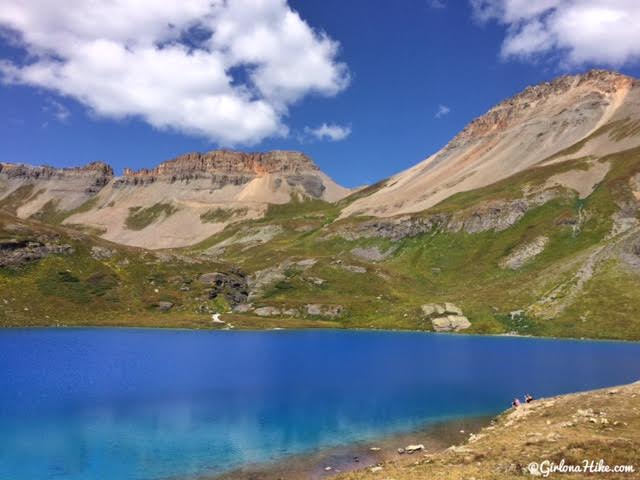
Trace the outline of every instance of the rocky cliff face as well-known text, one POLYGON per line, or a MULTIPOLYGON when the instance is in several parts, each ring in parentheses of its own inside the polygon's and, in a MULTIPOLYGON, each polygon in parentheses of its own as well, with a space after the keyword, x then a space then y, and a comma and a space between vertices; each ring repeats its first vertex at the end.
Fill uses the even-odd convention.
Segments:
POLYGON ((275 151, 263 153, 247 153, 223 150, 204 153, 189 153, 162 163, 153 169, 141 169, 137 171, 130 169, 125 169, 123 177, 119 181, 124 184, 139 184, 152 183, 159 180, 172 182, 193 180, 202 178, 225 179, 236 185, 246 183, 257 176, 269 174, 290 175, 299 175, 305 173, 316 173, 320 170, 311 159, 302 153, 293 151, 275 151))
POLYGON ((229 223, 262 216, 269 205, 286 203, 294 199, 306 198, 336 201, 348 194, 348 190, 341 187, 323 173, 309 157, 300 152, 280 151, 261 153, 247 153, 222 150, 203 153, 190 153, 162 163, 155 168, 138 170, 126 169, 122 177, 114 177, 112 168, 103 163, 96 162, 80 168, 70 169, 3 164, 0 173, 0 200, 17 207, 14 213, 23 218, 63 218, 66 211, 70 213, 62 220, 67 224, 80 225, 102 233, 105 238, 121 243, 152 248, 183 246, 197 242, 221 230, 229 223), (74 211, 90 199, 92 203, 74 211))
POLYGON ((93 162, 80 167, 64 168, 57 168, 49 166, 34 166, 22 164, 18 164, 0 163, 0 173, 6 181, 23 182, 56 180, 60 181, 69 180, 78 180, 85 181, 89 184, 88 189, 95 193, 112 179, 114 175, 113 169, 105 163, 101 162, 93 162))
POLYGON ((0 203, 10 204, 17 215, 24 218, 31 216, 45 209, 50 212, 57 210, 70 210, 77 207, 102 190, 113 178, 114 172, 110 166, 102 162, 93 162, 84 166, 71 168, 57 168, 49 166, 35 166, 4 163, 0 164, 0 203))
POLYGON ((581 75, 563 76, 553 81, 530 87, 496 106, 470 123, 441 150, 414 167, 387 180, 384 186, 371 195, 360 199, 344 210, 343 215, 365 215, 386 216, 423 211, 456 193, 476 189, 545 162, 557 162, 590 155, 599 156, 628 149, 640 145, 640 136, 626 134, 635 127, 640 119, 640 83, 636 80, 617 73, 600 70, 594 70, 581 75))

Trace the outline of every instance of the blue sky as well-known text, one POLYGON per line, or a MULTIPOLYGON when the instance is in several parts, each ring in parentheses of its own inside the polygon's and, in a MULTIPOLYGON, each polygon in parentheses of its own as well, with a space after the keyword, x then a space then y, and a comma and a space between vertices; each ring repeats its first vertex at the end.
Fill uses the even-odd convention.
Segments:
MULTIPOLYGON (((347 187, 371 183, 403 170, 436 151, 469 122, 500 101, 529 85, 593 67, 611 68, 640 77, 638 28, 614 27, 640 22, 639 2, 584 0, 545 0, 546 9, 533 7, 522 0, 410 0, 395 2, 380 0, 275 1, 261 11, 267 26, 275 18, 292 18, 290 31, 279 27, 272 30, 277 54, 267 48, 273 38, 262 36, 266 51, 246 53, 257 44, 253 37, 243 39, 237 29, 251 29, 252 15, 244 4, 235 12, 215 13, 207 25, 217 29, 231 24, 228 43, 221 47, 233 79, 231 87, 215 76, 217 71, 208 62, 192 81, 180 63, 171 66, 134 97, 119 98, 119 92, 145 80, 144 73, 130 72, 131 62, 111 72, 92 67, 110 61, 108 50, 84 49, 82 42, 98 42, 100 35, 63 17, 45 23, 38 15, 42 0, 15 0, 26 12, 27 23, 0 15, 0 23, 5 29, 0 41, 1 75, 0 161, 72 166, 103 159, 120 171, 125 167, 148 167, 188 151, 207 151, 226 144, 245 151, 292 149, 306 152, 332 177, 347 187), (242 100, 222 118, 210 108, 173 111, 170 103, 191 95, 197 105, 208 86, 207 72, 231 100, 242 100), (261 55, 254 61, 266 66, 258 78, 244 64, 248 55, 261 55), (53 70, 49 62, 63 62, 68 54, 68 65, 80 70, 78 83, 72 70, 53 70), (312 133, 325 123, 339 139, 318 138, 312 133), (237 84, 253 87, 252 80, 259 86, 247 102, 242 89, 230 92, 237 84), (78 33, 70 39, 59 34, 69 29, 78 33), (137 108, 127 98, 145 98, 137 108), (36 63, 43 69, 26 71, 25 66, 36 63), (567 27, 567 18, 580 20, 567 27), (95 55, 90 64, 82 55, 95 55), (247 124, 247 117, 260 119, 247 124), (299 23, 290 13, 299 13, 299 23)), ((104 35, 142 52, 145 44, 123 25, 104 28, 104 35)), ((199 45, 198 28, 191 27, 170 42, 199 45)), ((139 29, 155 41, 162 37, 152 21, 139 29)), ((181 16, 174 10, 157 13, 180 26, 181 16)), ((145 69, 152 70, 165 57, 153 58, 145 69)), ((130 15, 140 25, 139 15, 148 15, 134 10, 130 15)), ((127 2, 119 1, 123 10, 127 11, 127 2)), ((260 0, 236 0, 246 4, 260 0)))

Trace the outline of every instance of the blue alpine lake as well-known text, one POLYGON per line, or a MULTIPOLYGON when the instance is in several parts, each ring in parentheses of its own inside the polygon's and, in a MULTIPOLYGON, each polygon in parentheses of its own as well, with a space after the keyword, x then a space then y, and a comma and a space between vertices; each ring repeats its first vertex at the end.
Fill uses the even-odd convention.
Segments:
POLYGON ((131 329, 32 329, 28 330, 0 330, 0 478, 16 480, 63 479, 163 479, 215 474, 249 463, 275 460, 294 454, 418 428, 443 419, 496 413, 508 407, 513 397, 530 393, 538 397, 632 382, 640 379, 640 344, 411 333, 354 331, 295 331, 225 332, 131 329))

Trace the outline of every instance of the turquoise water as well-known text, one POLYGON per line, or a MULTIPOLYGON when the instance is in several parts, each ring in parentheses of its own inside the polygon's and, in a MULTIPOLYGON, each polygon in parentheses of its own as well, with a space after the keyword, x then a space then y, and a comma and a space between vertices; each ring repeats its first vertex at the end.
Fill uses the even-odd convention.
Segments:
POLYGON ((221 472, 244 464, 281 458, 288 455, 414 428, 445 418, 494 413, 508 407, 513 397, 528 393, 544 396, 640 380, 640 344, 377 332, 315 331, 230 332, 124 329, 38 329, 34 330, 0 330, 0 478, 16 480, 59 479, 160 479, 221 472))

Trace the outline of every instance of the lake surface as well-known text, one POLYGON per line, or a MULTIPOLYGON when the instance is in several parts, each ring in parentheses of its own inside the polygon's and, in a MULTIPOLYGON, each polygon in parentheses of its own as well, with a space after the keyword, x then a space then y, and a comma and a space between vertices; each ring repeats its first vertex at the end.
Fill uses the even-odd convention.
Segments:
POLYGON ((640 379, 640 344, 377 332, 317 331, 222 332, 128 329, 40 329, 32 330, 0 330, 0 479, 160 479, 221 472, 249 463, 278 459, 288 455, 417 428, 432 422, 454 417, 496 413, 508 407, 513 397, 530 393, 545 396, 630 382, 640 379))

